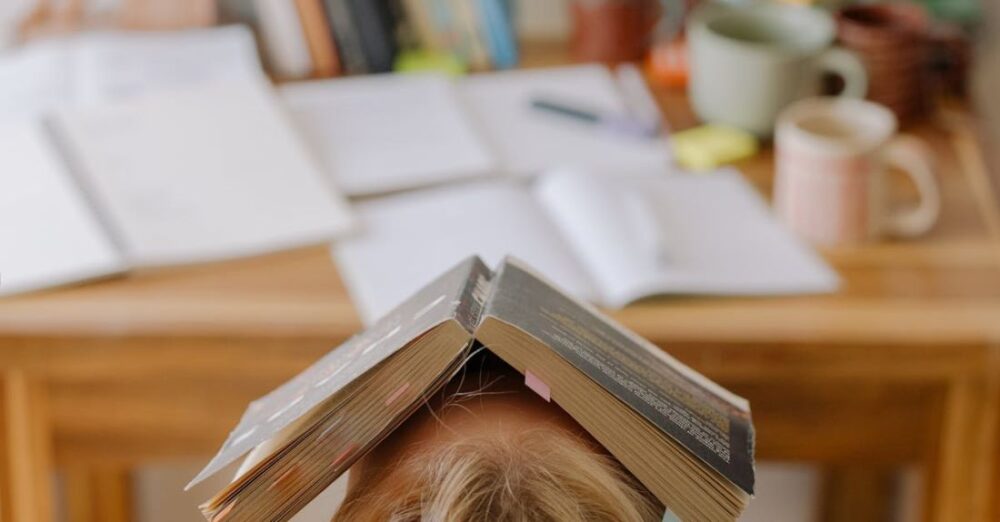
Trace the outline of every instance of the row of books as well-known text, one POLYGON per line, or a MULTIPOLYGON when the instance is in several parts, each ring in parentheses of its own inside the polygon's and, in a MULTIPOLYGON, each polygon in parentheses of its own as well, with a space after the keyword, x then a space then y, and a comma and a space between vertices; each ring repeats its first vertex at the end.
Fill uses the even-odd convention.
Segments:
POLYGON ((220 2, 220 21, 246 23, 257 31, 267 67, 274 76, 284 79, 321 78, 341 75, 386 72, 396 69, 405 58, 428 56, 462 70, 504 69, 517 65, 518 53, 510 0, 256 0, 249 2, 238 0, 220 2))

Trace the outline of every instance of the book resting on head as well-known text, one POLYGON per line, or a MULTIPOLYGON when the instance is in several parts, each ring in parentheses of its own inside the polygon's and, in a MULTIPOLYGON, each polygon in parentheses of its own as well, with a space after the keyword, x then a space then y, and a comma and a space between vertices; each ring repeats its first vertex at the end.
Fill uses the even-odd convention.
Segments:
POLYGON ((609 319, 593 308, 569 297, 520 262, 508 257, 492 271, 477 257, 470 257, 431 282, 368 329, 334 349, 309 368, 250 406, 219 452, 188 487, 216 473, 256 447, 280 436, 282 443, 201 507, 209 521, 288 520, 360 458, 401 425, 420 405, 459 372, 473 347, 483 346, 526 377, 526 384, 567 412, 673 513, 683 520, 736 521, 754 493, 754 434, 749 404, 609 319))

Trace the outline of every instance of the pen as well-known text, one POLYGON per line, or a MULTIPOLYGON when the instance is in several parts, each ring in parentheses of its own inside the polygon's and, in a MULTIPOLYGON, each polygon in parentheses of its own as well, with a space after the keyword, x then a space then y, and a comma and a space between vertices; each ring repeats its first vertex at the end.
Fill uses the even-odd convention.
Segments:
POLYGON ((530 105, 536 109, 569 118, 584 123, 599 126, 619 134, 645 138, 656 138, 659 133, 659 126, 641 122, 634 118, 619 115, 599 113, 583 108, 543 98, 533 98, 530 105))

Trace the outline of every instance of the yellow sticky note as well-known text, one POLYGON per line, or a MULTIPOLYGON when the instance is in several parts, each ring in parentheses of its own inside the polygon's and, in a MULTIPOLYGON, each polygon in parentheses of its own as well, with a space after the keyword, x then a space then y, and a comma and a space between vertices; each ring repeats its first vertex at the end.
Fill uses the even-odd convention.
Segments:
POLYGON ((399 53, 394 63, 394 71, 399 72, 438 72, 454 76, 464 75, 467 70, 466 66, 458 57, 450 53, 436 52, 417 50, 410 50, 399 53))
POLYGON ((682 167, 693 170, 707 170, 754 155, 759 149, 758 139, 751 133, 732 127, 709 124, 671 134, 671 142, 675 158, 682 167))

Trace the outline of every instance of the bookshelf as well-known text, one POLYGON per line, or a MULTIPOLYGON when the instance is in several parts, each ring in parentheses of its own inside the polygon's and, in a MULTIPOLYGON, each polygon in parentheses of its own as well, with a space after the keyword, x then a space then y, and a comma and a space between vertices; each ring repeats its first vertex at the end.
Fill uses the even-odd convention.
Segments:
POLYGON ((22 22, 19 33, 22 40, 49 35, 92 29, 120 28, 142 30, 163 30, 226 24, 245 24, 254 30, 267 71, 277 80, 295 80, 427 68, 460 72, 510 68, 519 64, 519 47, 514 28, 514 8, 512 0, 179 0, 168 2, 152 0, 124 0, 112 8, 98 9, 85 0, 71 0, 61 3, 40 0, 35 8, 22 22))

